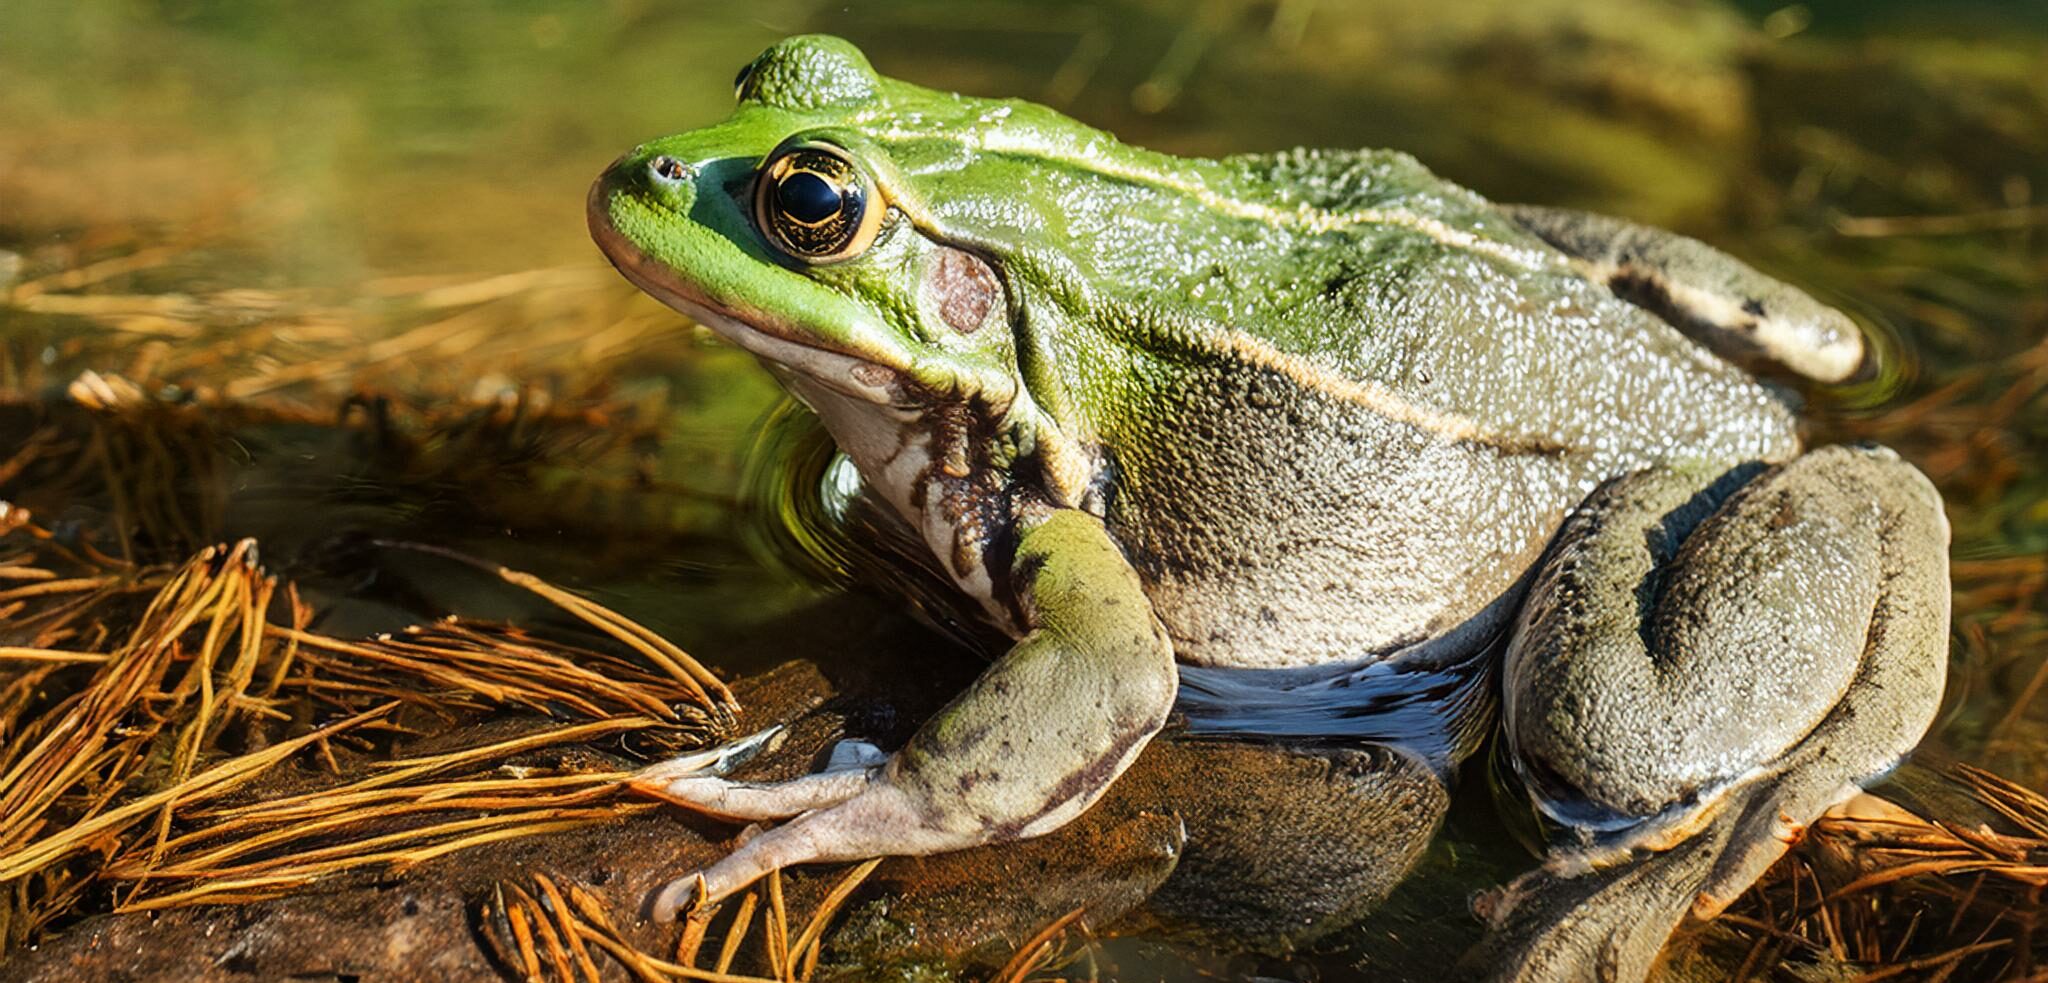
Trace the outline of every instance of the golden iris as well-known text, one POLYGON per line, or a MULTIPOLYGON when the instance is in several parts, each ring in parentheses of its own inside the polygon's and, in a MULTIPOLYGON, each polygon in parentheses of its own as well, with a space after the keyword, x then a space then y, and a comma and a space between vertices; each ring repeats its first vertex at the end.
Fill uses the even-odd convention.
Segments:
POLYGON ((885 206, 880 200, 872 200, 861 171, 843 150, 831 144, 812 141, 787 146, 771 156, 760 171, 755 184, 755 212, 757 224, 771 244, 796 259, 815 264, 843 261, 863 251, 875 238, 885 206))

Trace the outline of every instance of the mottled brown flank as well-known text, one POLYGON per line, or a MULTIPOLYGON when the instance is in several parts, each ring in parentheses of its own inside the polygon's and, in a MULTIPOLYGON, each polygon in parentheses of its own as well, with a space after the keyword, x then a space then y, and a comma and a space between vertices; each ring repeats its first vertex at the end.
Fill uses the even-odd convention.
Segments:
POLYGON ((971 334, 983 324, 1000 290, 1000 283, 992 269, 976 256, 959 250, 942 249, 937 260, 930 268, 926 284, 945 323, 963 334, 971 334))

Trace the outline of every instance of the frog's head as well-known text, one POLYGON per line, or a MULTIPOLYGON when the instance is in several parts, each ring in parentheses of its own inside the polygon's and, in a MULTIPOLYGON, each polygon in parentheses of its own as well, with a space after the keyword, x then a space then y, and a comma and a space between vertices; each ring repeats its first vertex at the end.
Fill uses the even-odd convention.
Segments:
POLYGON ((1077 341, 1061 342, 1059 325, 1076 323, 1074 288, 1092 277, 1064 272, 1078 194, 1097 182, 1045 163, 1047 155, 1101 161, 1136 152, 1102 134, 1028 102, 972 99, 880 77, 853 46, 836 38, 806 35, 772 46, 738 74, 738 109, 721 124, 649 142, 622 157, 595 183, 588 202, 592 234, 607 256, 635 284, 763 359, 793 392, 814 408, 864 474, 909 517, 925 510, 934 471, 961 480, 971 468, 1018 466, 1057 505, 1081 505, 1097 472, 1074 401, 1077 341))

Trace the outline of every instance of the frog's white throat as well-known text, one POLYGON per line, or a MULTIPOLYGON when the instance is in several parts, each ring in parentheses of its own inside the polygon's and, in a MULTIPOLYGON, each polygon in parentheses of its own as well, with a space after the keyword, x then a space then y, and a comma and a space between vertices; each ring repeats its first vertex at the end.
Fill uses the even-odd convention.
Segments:
POLYGON ((840 449, 852 460, 866 485, 916 532, 951 579, 1000 624, 1007 624, 1010 609, 996 600, 985 553, 985 533, 992 525, 984 515, 963 523, 963 509, 948 506, 948 501, 961 502, 965 487, 973 478, 950 475, 938 462, 945 456, 940 447, 941 435, 933 422, 937 414, 865 402, 821 383, 797 369, 771 362, 769 367, 788 390, 820 416, 840 449))
POLYGON ((867 484, 902 517, 918 526, 922 503, 916 501, 917 489, 934 461, 933 436, 920 413, 856 399, 785 364, 765 362, 784 387, 820 417, 841 451, 851 458, 867 484))
MULTIPOLYGON (((926 529, 925 487, 935 458, 935 442, 930 413, 922 406, 901 402, 901 393, 894 384, 872 385, 863 379, 880 375, 859 367, 871 365, 853 357, 784 340, 737 319, 671 294, 660 298, 761 360, 781 384, 822 419, 838 447, 852 459, 865 481, 903 518, 932 541, 934 531, 926 529)), ((954 548, 950 532, 941 551, 941 557, 954 548)))
MULTIPOLYGON (((816 413, 876 495, 917 532, 958 585, 1001 622, 1007 621, 1008 608, 996 600, 980 537, 970 535, 942 504, 950 488, 960 480, 935 466, 939 455, 934 413, 918 401, 906 400, 901 374, 849 355, 790 341, 682 294, 659 277, 645 274, 636 262, 614 260, 616 265, 636 286, 760 359, 787 389, 816 413)), ((629 250, 626 259, 638 258, 629 250)))

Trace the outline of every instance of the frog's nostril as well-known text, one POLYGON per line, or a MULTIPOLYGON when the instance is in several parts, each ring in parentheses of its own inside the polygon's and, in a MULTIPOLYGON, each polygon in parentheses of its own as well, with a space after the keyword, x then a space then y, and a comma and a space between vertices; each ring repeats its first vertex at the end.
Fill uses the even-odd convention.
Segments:
POLYGON ((669 182, 679 182, 693 176, 693 168, 681 161, 662 154, 652 159, 649 164, 650 170, 658 179, 669 182))

